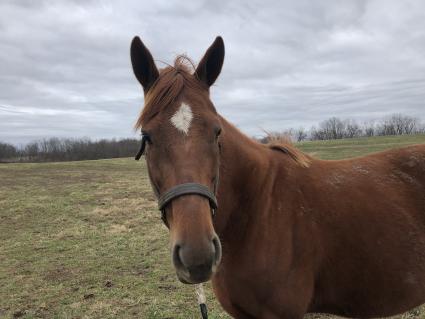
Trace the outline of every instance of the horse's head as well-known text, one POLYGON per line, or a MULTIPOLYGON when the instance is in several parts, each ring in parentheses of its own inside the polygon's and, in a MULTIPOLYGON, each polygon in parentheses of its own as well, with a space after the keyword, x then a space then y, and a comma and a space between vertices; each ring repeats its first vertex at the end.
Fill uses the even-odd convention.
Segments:
POLYGON ((178 57, 174 65, 158 70, 149 51, 138 37, 134 37, 131 46, 131 59, 135 76, 144 88, 145 105, 135 127, 141 128, 146 145, 145 154, 150 180, 163 211, 163 219, 170 231, 172 259, 179 279, 185 283, 198 283, 208 280, 217 268, 221 258, 221 247, 219 239, 214 230, 212 217, 215 206, 215 192, 218 181, 221 125, 219 117, 209 97, 209 88, 215 81, 221 70, 224 58, 224 42, 219 36, 207 51, 196 69, 191 71, 189 60, 184 57, 178 57))

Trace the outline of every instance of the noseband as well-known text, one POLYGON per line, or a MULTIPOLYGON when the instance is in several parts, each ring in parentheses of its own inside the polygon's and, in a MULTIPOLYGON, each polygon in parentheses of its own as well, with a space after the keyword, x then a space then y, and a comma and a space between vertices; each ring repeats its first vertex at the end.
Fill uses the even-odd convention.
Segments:
MULTIPOLYGON (((166 206, 173 200, 178 197, 186 195, 198 195, 208 199, 209 201, 212 216, 215 217, 215 212, 218 206, 216 197, 214 192, 213 192, 206 186, 198 183, 189 183, 185 183, 174 186, 169 189, 162 194, 158 196, 158 208, 161 212, 161 219, 168 228, 168 223, 166 217, 166 206)), ((135 157, 135 160, 139 160, 143 154, 145 149, 146 143, 145 138, 142 138, 141 146, 139 151, 135 157)), ((216 188, 216 183, 213 187, 216 188)))
POLYGON ((197 183, 183 183, 170 188, 165 192, 159 196, 158 203, 158 207, 161 212, 161 218, 166 225, 168 226, 165 209, 168 204, 173 200, 178 197, 186 195, 198 195, 208 199, 211 209, 211 213, 213 217, 217 208, 217 200, 215 195, 207 186, 197 183))

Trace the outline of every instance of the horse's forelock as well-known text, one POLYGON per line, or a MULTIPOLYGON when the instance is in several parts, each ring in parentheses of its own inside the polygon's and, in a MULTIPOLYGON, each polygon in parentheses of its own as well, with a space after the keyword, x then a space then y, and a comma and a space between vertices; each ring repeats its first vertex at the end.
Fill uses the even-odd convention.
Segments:
POLYGON ((176 57, 173 66, 169 65, 161 70, 159 77, 149 90, 145 96, 145 105, 135 125, 135 129, 139 129, 142 127, 142 123, 145 123, 151 119, 166 107, 172 103, 179 97, 186 86, 190 87, 191 89, 200 90, 201 88, 193 74, 195 67, 193 62, 186 55, 180 55, 176 57))

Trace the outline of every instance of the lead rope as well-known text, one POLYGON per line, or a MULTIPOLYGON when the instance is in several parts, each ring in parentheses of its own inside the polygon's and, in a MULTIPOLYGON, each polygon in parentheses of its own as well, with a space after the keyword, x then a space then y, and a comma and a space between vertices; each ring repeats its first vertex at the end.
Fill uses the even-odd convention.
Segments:
POLYGON ((208 312, 206 304, 206 300, 205 293, 203 287, 203 283, 196 285, 196 293, 201 313, 202 319, 208 319, 208 312))
MULTIPOLYGON (((208 311, 206 303, 206 298, 202 282, 196 286, 196 293, 201 314, 202 318, 203 319, 208 319, 208 311)), ((216 191, 218 183, 218 176, 214 184, 214 194, 216 194, 216 191)), ((214 218, 216 209, 212 209, 212 215, 214 218)))

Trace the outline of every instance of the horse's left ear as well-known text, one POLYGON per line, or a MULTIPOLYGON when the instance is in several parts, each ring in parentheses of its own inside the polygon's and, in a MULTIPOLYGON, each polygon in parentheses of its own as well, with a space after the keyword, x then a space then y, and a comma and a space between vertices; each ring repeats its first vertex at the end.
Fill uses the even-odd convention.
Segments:
POLYGON ((215 82, 221 71, 224 59, 225 51, 223 39, 219 35, 208 49, 203 57, 200 62, 195 72, 195 74, 201 82, 205 83, 209 87, 215 82))

